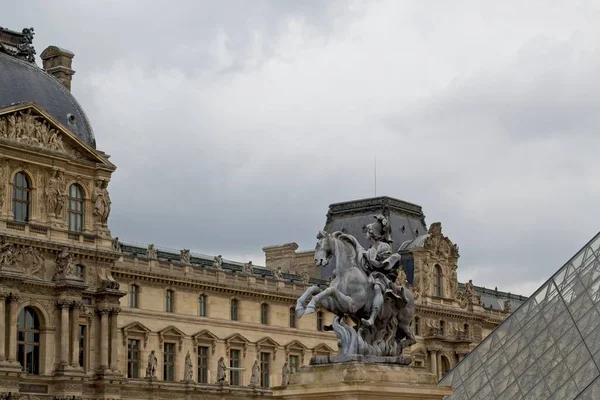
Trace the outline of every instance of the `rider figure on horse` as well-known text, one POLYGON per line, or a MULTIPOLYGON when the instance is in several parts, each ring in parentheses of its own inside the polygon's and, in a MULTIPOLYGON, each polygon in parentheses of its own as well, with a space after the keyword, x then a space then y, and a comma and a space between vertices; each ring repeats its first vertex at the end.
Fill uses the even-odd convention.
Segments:
POLYGON ((397 276, 397 269, 401 256, 397 253, 392 253, 392 249, 390 245, 390 226, 387 219, 384 215, 380 214, 375 217, 376 221, 366 226, 365 229, 367 238, 373 242, 370 248, 363 253, 361 259, 361 266, 369 277, 369 283, 373 285, 375 293, 371 314, 369 319, 362 319, 362 323, 370 326, 374 324, 375 320, 383 305, 384 299, 384 295, 391 294, 396 298, 406 301, 403 289, 396 286, 394 282, 397 276))

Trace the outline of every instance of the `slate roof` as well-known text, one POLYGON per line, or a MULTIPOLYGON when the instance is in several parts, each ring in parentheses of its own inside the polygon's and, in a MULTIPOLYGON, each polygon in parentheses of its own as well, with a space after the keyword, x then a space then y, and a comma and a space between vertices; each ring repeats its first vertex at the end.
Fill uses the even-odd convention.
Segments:
POLYGON ((79 137, 86 143, 95 149, 96 145, 95 137, 87 116, 75 98, 65 86, 53 76, 47 73, 35 64, 4 53, 0 51, 0 109, 9 106, 22 103, 36 103, 54 118, 79 137), (74 116, 74 123, 69 122, 69 115, 74 116))

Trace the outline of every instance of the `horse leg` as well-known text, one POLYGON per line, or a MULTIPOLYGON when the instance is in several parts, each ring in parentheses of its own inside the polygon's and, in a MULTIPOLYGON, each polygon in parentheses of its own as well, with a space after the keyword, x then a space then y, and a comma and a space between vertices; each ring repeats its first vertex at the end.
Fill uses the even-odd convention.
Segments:
POLYGON ((372 305, 371 312, 369 319, 361 319, 362 324, 368 326, 372 326, 383 305, 383 287, 377 282, 373 283, 374 292, 374 296, 372 305))
POLYGON ((296 316, 300 319, 305 312, 305 307, 307 303, 310 296, 314 296, 322 291, 318 286, 314 285, 306 289, 306 290, 297 300, 295 311, 296 311, 296 316))
POLYGON ((321 301, 321 299, 331 296, 332 290, 335 288, 331 287, 328 287, 328 288, 313 296, 311 300, 306 308, 305 312, 306 314, 310 314, 315 312, 318 305, 321 301))
MULTIPOLYGON (((322 307, 338 316, 341 320, 344 316, 344 313, 340 310, 334 299, 330 297, 326 298, 323 298, 319 301, 322 307)), ((333 327, 330 323, 330 325, 323 325, 323 331, 333 331, 333 327)))

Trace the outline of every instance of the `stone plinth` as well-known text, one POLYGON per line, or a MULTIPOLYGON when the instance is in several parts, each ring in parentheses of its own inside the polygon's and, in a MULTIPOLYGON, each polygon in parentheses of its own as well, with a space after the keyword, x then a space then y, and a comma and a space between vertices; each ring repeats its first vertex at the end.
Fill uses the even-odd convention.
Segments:
POLYGON ((395 365, 353 363, 316 365, 302 367, 299 372, 290 376, 290 384, 286 387, 273 387, 273 398, 280 400, 320 399, 335 400, 368 400, 372 399, 403 400, 442 400, 445 396, 452 395, 452 387, 438 386, 436 377, 423 368, 410 367, 395 365))

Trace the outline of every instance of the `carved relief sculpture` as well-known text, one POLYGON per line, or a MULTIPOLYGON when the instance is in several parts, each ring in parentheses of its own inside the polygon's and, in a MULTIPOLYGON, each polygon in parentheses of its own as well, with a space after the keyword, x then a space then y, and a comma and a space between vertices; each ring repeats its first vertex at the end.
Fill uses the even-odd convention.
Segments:
POLYGON ((184 249, 180 251, 180 259, 181 263, 185 265, 189 265, 190 263, 190 250, 188 249, 184 249))
POLYGON ((45 261, 39 250, 38 250, 30 246, 25 248, 20 249, 15 252, 16 265, 20 267, 24 275, 37 278, 44 279, 46 271, 45 265, 45 261))
POLYGON ((310 280, 310 274, 309 276, 308 272, 303 272, 301 275, 303 284, 304 284, 308 285, 310 280))
POLYGON ((452 268, 452 273, 449 284, 450 286, 450 290, 452 297, 456 297, 458 293, 458 286, 457 269, 457 265, 453 265, 452 268))
POLYGON ((45 193, 46 198, 47 202, 47 207, 48 212, 58 217, 60 216, 64 207, 65 201, 65 182, 63 172, 57 169, 49 177, 45 193))
POLYGON ((260 372, 260 367, 257 359, 255 361, 252 367, 252 372, 250 380, 250 386, 256 386, 259 384, 260 372))
POLYGON ((119 237, 115 237, 112 241, 112 250, 118 252, 122 252, 122 249, 119 241, 119 237))
POLYGON ((14 252, 14 248, 12 244, 7 240, 5 236, 0 236, 0 267, 9 268, 14 268, 16 263, 14 252))
POLYGON ((218 270, 222 270, 222 256, 220 255, 214 256, 213 267, 218 270))
POLYGON ((42 117, 31 114, 31 109, 26 110, 0 117, 0 138, 11 140, 25 145, 43 148, 54 151, 64 153, 74 158, 79 159, 83 158, 82 154, 66 142, 63 135, 59 130, 55 129, 42 117))
POLYGON ((154 350, 152 350, 148 358, 148 362, 146 372, 146 378, 156 378, 157 358, 154 350))
POLYGON ((401 267, 397 269, 399 270, 398 276, 396 280, 396 285, 401 286, 405 286, 407 283, 407 277, 403 267, 401 267))
POLYGON ((74 278, 75 265, 72 254, 70 253, 68 248, 65 247, 57 256, 55 260, 56 267, 53 279, 55 280, 57 279, 74 278))

